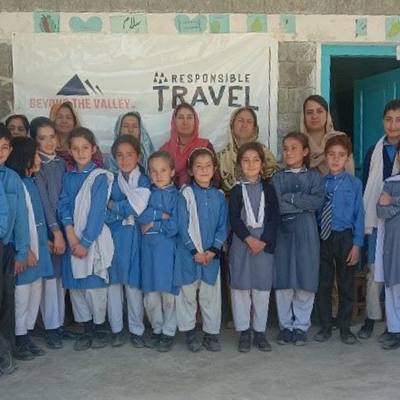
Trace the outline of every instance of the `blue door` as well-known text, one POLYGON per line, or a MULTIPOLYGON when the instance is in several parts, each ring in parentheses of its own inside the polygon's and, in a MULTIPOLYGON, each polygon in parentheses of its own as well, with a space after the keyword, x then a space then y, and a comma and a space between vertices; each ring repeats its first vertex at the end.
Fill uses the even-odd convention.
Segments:
POLYGON ((354 88, 354 150, 356 169, 356 174, 361 177, 363 160, 368 148, 377 142, 384 133, 382 121, 383 110, 387 102, 395 98, 400 98, 400 69, 391 71, 355 81, 354 88))

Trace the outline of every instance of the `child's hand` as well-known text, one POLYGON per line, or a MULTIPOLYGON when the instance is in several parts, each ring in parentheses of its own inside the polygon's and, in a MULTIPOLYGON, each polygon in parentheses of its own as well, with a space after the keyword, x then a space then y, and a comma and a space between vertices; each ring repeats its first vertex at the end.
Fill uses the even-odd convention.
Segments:
POLYGON ((86 257, 88 253, 88 249, 85 248, 79 243, 72 248, 71 249, 73 255, 78 258, 82 259, 86 257))
POLYGON ((30 249, 28 251, 28 267, 35 267, 37 264, 37 258, 34 252, 30 249))
POLYGON ((111 202, 110 200, 107 204, 107 208, 108 210, 112 210, 113 204, 112 200, 111 202))
POLYGON ((150 222, 150 223, 141 226, 141 230, 142 234, 144 234, 148 232, 149 230, 153 228, 154 224, 154 222, 150 222))
POLYGON ((61 255, 65 253, 66 248, 66 244, 63 235, 61 231, 57 231, 55 232, 54 233, 53 252, 53 254, 57 255, 61 255))
POLYGON ((354 244, 350 252, 346 261, 348 265, 349 266, 353 266, 357 264, 359 260, 359 247, 355 245, 354 244))
POLYGON ((379 199, 379 205, 383 206, 387 206, 391 204, 392 200, 392 198, 388 193, 384 192, 383 191, 379 199))
POLYGON ((48 240, 48 246, 49 252, 50 254, 54 254, 54 245, 52 241, 50 240, 48 240))
POLYGON ((66 230, 67 239, 71 249, 76 246, 79 242, 79 241, 75 233, 74 229, 72 225, 69 225, 65 228, 66 230))
POLYGON ((246 238, 245 241, 249 247, 249 252, 253 255, 257 254, 264 250, 266 243, 262 241, 251 236, 250 236, 246 238))
POLYGON ((211 251, 207 251, 203 254, 205 254, 205 263, 202 265, 208 265, 215 257, 217 255, 213 252, 211 251))
POLYGON ((170 215, 167 213, 163 213, 162 218, 162 219, 166 220, 164 219, 170 219, 170 215))
POLYGON ((27 267, 27 262, 23 261, 17 261, 17 259, 14 263, 14 275, 16 275, 22 273, 27 267))
POLYGON ((206 258, 205 259, 205 254, 204 252, 202 253, 196 253, 194 257, 194 260, 198 263, 203 265, 207 265, 205 264, 206 258))

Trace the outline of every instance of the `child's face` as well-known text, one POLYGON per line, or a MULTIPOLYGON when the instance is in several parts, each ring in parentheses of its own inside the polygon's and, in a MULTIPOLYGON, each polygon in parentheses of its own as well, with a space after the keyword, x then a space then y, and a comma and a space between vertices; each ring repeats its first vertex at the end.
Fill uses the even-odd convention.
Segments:
POLYGON ((399 141, 400 137, 400 109, 395 109, 397 110, 389 110, 385 115, 383 121, 384 129, 389 141, 392 143, 395 143, 399 141))
POLYGON ((13 137, 22 137, 27 136, 27 130, 26 130, 22 120, 19 118, 13 118, 9 123, 7 127, 8 127, 9 130, 13 137))
POLYGON ((76 163, 79 170, 83 169, 92 159, 93 154, 96 152, 96 146, 92 146, 92 144, 83 137, 77 137, 72 140, 70 147, 70 153, 76 163))
POLYGON ((326 160, 331 174, 336 175, 340 174, 344 169, 349 157, 347 150, 342 146, 340 145, 336 145, 329 148, 326 154, 326 160))
POLYGON ((140 157, 136 150, 128 143, 121 143, 117 149, 116 156, 116 160, 118 167, 123 174, 129 174, 137 165, 140 159, 140 157))
POLYGON ((34 161, 34 163, 31 169, 28 171, 28 175, 31 175, 40 171, 41 165, 41 161, 38 150, 37 152, 36 150, 34 161))
POLYGON ((257 151, 253 150, 248 150, 243 154, 240 165, 243 175, 251 182, 257 181, 261 171, 262 167, 262 161, 257 151))
POLYGON ((133 136, 139 139, 140 135, 140 126, 138 118, 132 115, 124 116, 121 127, 120 134, 128 134, 133 136))
POLYGON ((175 169, 172 169, 168 161, 161 157, 159 157, 151 160, 149 167, 150 176, 153 183, 159 188, 165 188, 169 186, 175 173, 175 169))
POLYGON ((5 138, 1 138, 0 141, 0 165, 4 164, 8 158, 12 150, 12 147, 10 141, 6 140, 5 138))
POLYGON ((301 142, 293 138, 289 138, 284 141, 283 146, 283 152, 284 160, 287 166, 291 168, 301 168, 304 163, 304 159, 308 154, 309 150, 308 148, 304 148, 301 142))
POLYGON ((37 140, 38 147, 39 151, 48 155, 53 155, 55 152, 57 144, 57 139, 56 134, 53 128, 49 126, 45 126, 38 129, 37 136, 36 140, 37 140))
POLYGON ((215 172, 216 167, 214 165, 211 155, 199 155, 194 161, 190 173, 194 178, 197 184, 202 187, 209 187, 212 179, 215 172))

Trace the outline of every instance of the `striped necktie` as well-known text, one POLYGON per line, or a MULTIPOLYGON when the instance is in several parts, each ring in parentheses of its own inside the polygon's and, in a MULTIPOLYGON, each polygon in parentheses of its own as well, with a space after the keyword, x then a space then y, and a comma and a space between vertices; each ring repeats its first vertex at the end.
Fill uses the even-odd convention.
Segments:
POLYGON ((326 240, 330 237, 332 224, 332 209, 333 197, 333 193, 330 193, 326 194, 326 201, 323 208, 321 216, 321 227, 320 236, 322 240, 326 240))

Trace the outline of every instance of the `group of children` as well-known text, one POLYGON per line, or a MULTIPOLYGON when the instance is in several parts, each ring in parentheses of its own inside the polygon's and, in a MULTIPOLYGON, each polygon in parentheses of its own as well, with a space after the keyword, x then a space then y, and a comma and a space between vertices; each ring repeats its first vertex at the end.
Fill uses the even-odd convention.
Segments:
MULTIPOLYGON (((112 347, 124 344, 124 304, 126 300, 130 340, 134 347, 150 347, 162 352, 171 351, 177 329, 185 333, 188 349, 196 353, 204 346, 211 351, 220 351, 219 336, 221 321, 220 257, 222 248, 228 237, 228 219, 231 232, 229 261, 232 308, 236 330, 240 332, 238 351, 249 352, 252 344, 261 351, 271 351, 266 334, 270 289, 275 288, 280 330, 277 340, 279 344, 306 345, 315 296, 321 327, 314 339, 323 342, 332 337, 332 317, 331 294, 335 272, 339 291, 338 325, 342 342, 352 345, 357 340, 350 330, 353 301, 353 277, 364 235, 364 211, 362 182, 344 169, 352 152, 350 139, 343 135, 335 136, 326 143, 325 154, 330 173, 323 178, 308 168, 310 153, 307 136, 293 131, 283 138, 283 157, 286 167, 274 175, 270 183, 259 177, 266 162, 263 147, 258 141, 242 145, 238 151, 237 164, 242 176, 230 192, 228 204, 223 193, 214 184, 217 168, 216 156, 209 148, 197 148, 189 154, 187 166, 192 181, 178 191, 173 183, 175 170, 173 157, 166 151, 156 151, 148 158, 147 171, 142 168, 140 142, 130 134, 116 137, 111 150, 119 171, 115 175, 97 166, 92 160, 97 148, 95 136, 89 129, 80 127, 73 130, 67 141, 76 166, 71 172, 65 172, 65 164, 56 152, 56 135, 53 122, 40 116, 31 123, 31 138, 12 138, 5 126, 0 124, 0 235, 2 242, 1 297, 0 346, 20 360, 28 360, 45 353, 32 340, 29 332, 33 329, 40 308, 45 329, 47 346, 54 349, 62 347, 62 338, 75 338, 75 351, 104 347, 111 341, 112 347), (66 289, 69 293, 75 321, 83 324, 84 333, 78 336, 64 328, 64 300, 66 289), (197 308, 201 310, 204 336, 201 342, 196 333, 197 308), (152 336, 144 339, 144 310, 152 327, 152 336)), ((387 223, 377 227, 381 261, 379 270, 386 285, 387 309, 391 348, 400 343, 400 289, 400 269, 396 267, 397 218, 400 208, 400 191, 397 177, 393 177, 385 184, 376 215, 387 223)), ((0 354, 0 371, 9 372, 15 367, 6 364, 8 359, 0 354)))

